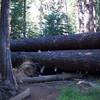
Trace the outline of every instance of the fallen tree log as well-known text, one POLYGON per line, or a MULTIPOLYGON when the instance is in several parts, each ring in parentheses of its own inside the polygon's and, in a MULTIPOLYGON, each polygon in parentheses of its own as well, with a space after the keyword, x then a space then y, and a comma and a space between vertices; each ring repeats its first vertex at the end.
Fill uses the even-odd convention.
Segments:
POLYGON ((35 51, 42 50, 40 51, 55 50, 62 50, 73 49, 71 50, 76 49, 99 49, 100 47, 100 32, 96 33, 90 33, 78 34, 62 35, 53 36, 43 37, 36 38, 30 39, 26 39, 12 40, 11 43, 11 50, 14 51, 35 51))
POLYGON ((31 60, 40 64, 44 66, 46 66, 46 68, 51 68, 49 67, 53 68, 57 67, 59 69, 66 72, 77 72, 77 71, 93 73, 99 73, 100 75, 100 50, 68 50, 64 51, 56 51, 40 52, 16 52, 12 53, 12 60, 13 64, 17 64, 22 62, 25 59, 31 59, 31 60))
POLYGON ((31 91, 29 87, 28 89, 27 89, 21 93, 17 95, 16 96, 11 98, 10 100, 23 100, 28 97, 31 96, 31 91))
POLYGON ((58 81, 71 79, 76 78, 80 78, 80 76, 79 75, 71 74, 60 74, 62 75, 58 74, 59 75, 50 75, 44 76, 34 77, 30 77, 24 78, 26 77, 22 78, 23 83, 36 83, 45 82, 58 81))

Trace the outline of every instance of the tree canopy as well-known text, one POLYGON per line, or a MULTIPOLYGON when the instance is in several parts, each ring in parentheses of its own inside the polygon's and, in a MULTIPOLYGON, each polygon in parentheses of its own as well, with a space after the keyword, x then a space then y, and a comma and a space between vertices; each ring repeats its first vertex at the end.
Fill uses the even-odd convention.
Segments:
POLYGON ((87 1, 89 0, 20 0, 22 1, 16 0, 11 0, 11 4, 10 6, 11 14, 10 12, 11 18, 11 37, 14 38, 24 38, 24 34, 26 34, 26 38, 39 37, 37 36, 46 35, 53 35, 64 34, 68 34, 78 32, 88 32, 93 31, 95 32, 100 30, 99 28, 100 24, 100 16, 99 18, 100 13, 99 11, 100 5, 100 1, 98 0, 94 1, 94 0, 87 1))

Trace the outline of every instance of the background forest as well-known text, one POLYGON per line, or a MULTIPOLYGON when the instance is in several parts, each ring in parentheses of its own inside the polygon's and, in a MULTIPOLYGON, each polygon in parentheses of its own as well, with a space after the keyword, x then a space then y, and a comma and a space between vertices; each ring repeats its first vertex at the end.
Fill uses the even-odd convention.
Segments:
MULTIPOLYGON (((91 76, 89 78, 91 79, 84 80, 89 75, 87 74, 100 76, 100 34, 100 0, 11 0, 11 2, 8 0, 0 0, 1 4, 0 14, 0 67, 1 71, 0 76, 1 76, 0 83, 0 100, 6 100, 19 94, 19 88, 19 83, 23 84, 22 88, 26 88, 23 83, 45 82, 70 80, 71 83, 76 83, 74 87, 79 86, 79 92, 75 89, 68 88, 64 88, 61 95, 57 100, 66 100, 66 98, 70 99, 83 100, 98 100, 100 97, 100 82, 95 77, 95 83, 91 76), (96 90, 91 90, 88 94, 88 88, 99 88, 96 90), (33 39, 25 39, 27 38, 35 38, 33 39), (10 3, 10 9, 8 8, 10 3), (80 32, 82 34, 76 34, 80 32), (44 37, 36 38, 40 36, 44 37), (15 69, 15 74, 13 69, 15 69), (75 71, 75 76, 74 74, 75 71)), ((25 95, 32 96, 41 97, 41 90, 44 90, 47 86, 43 83, 45 87, 44 89, 40 88, 43 86, 39 85, 38 89, 37 89, 32 86, 27 86, 28 90, 28 94, 25 90, 25 95), (37 93, 37 95, 33 95, 33 93, 37 93)), ((50 93, 49 89, 46 97, 52 97, 50 93)), ((55 86, 51 82, 52 86, 53 94, 55 91, 53 90, 55 86)), ((22 93, 22 99, 23 97, 23 91, 22 93)), ((58 93, 58 88, 56 92, 58 93)), ((14 98, 10 100, 15 100, 14 98)), ((39 98, 35 100, 40 100, 39 98)), ((44 91, 45 93, 48 91, 44 91)))
POLYGON ((82 32, 95 32, 100 31, 100 10, 99 12, 100 6, 100 0, 11 0, 10 8, 10 12, 11 18, 10 16, 11 26, 11 37, 15 39, 18 38, 30 38, 40 36, 52 35, 65 34, 63 35, 82 32))

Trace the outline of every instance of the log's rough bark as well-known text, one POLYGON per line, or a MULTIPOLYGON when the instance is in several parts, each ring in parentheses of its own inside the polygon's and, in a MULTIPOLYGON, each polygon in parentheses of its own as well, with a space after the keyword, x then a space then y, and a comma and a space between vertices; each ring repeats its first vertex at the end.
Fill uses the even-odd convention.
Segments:
POLYGON ((68 50, 64 51, 56 51, 40 52, 16 52, 12 53, 12 60, 13 64, 17 64, 22 62, 24 58, 25 59, 31 59, 31 60, 40 64, 46 66, 46 68, 53 68, 57 67, 58 69, 63 71, 66 72, 75 72, 79 71, 83 72, 87 73, 85 72, 94 73, 99 73, 100 75, 100 50, 68 50))
POLYGON ((60 50, 75 49, 95 49, 93 48, 97 49, 100 48, 100 32, 96 33, 90 33, 78 34, 62 35, 53 36, 43 37, 36 38, 30 39, 26 39, 12 40, 11 43, 11 50, 14 51, 36 51, 40 50, 44 51, 49 50, 60 50))
POLYGON ((70 79, 77 78, 79 78, 79 75, 69 74, 60 74, 56 75, 50 75, 44 76, 34 77, 30 77, 24 78, 22 79, 23 83, 36 83, 45 82, 58 81, 70 79))

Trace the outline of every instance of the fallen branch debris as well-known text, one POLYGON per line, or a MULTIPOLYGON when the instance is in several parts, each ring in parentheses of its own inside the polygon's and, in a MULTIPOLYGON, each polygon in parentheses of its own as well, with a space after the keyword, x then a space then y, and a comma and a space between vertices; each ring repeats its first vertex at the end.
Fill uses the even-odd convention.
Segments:
POLYGON ((10 100, 22 100, 31 95, 30 88, 27 89, 21 93, 17 95, 16 96, 11 98, 10 100))

